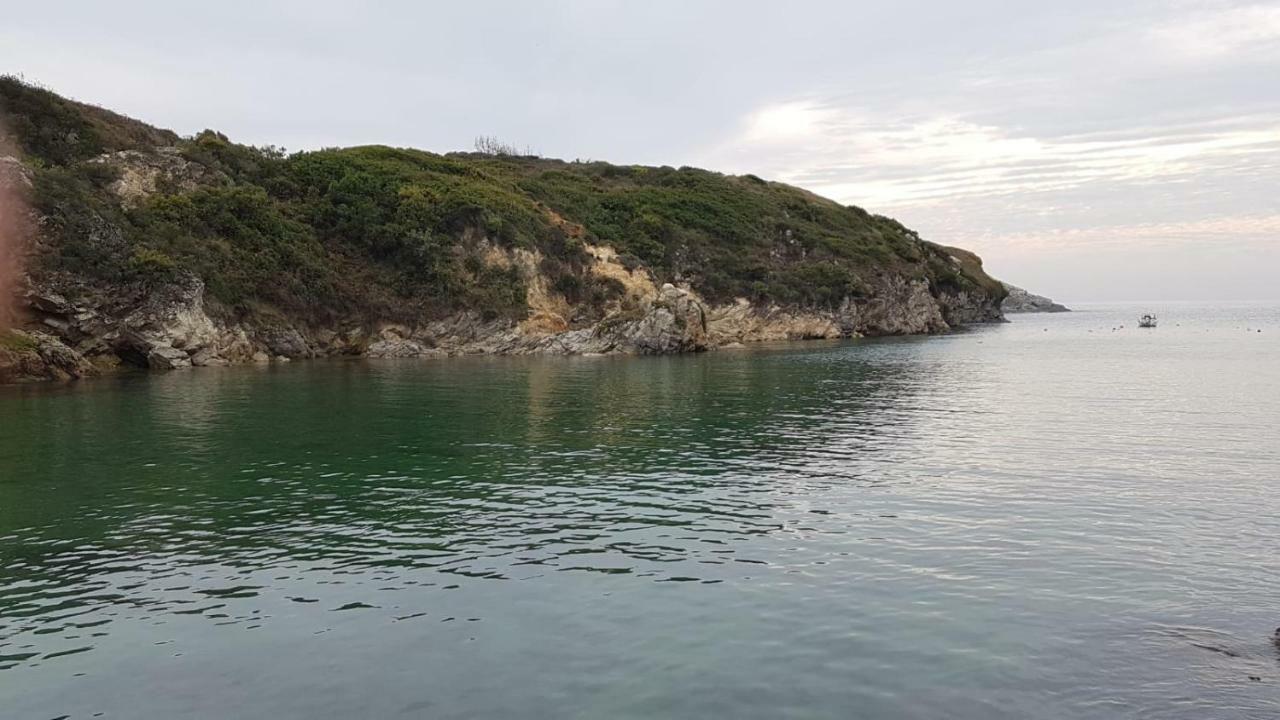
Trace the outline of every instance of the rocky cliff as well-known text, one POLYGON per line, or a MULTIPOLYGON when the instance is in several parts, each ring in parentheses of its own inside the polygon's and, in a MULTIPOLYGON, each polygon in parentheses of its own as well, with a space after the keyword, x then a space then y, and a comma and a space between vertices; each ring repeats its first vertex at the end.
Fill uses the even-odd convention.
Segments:
POLYGON ((1046 313, 1069 312, 1069 308, 1043 296, 1033 294, 1026 290, 1006 283, 1001 283, 1007 292, 1000 309, 1005 313, 1046 313))
POLYGON ((687 168, 650 168, 478 154, 439 155, 377 146, 286 155, 274 149, 242 147, 211 131, 187 139, 5 77, 0 89, 13 155, 0 159, 1 178, 26 201, 15 327, 0 331, 0 380, 75 377, 125 365, 161 369, 355 354, 376 357, 421 357, 479 353, 679 353, 754 341, 943 332, 960 324, 1000 320, 1004 290, 969 252, 926 242, 897 222, 781 184, 687 168))

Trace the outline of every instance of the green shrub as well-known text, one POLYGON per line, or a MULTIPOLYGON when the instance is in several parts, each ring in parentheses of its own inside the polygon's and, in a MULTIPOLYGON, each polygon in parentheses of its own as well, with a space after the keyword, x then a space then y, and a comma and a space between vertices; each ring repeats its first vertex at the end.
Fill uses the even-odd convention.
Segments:
POLYGON ((94 182, 97 172, 90 164, 71 167, 51 167, 37 172, 34 179, 33 206, 44 218, 43 231, 57 248, 58 252, 40 254, 33 270, 62 270, 105 281, 121 281, 128 275, 131 250, 121 230, 127 223, 118 205, 94 182))
POLYGON ((39 347, 37 342, 29 336, 6 330, 0 330, 0 349, 3 349, 15 352, 23 352, 36 351, 39 347))
POLYGON ((13 76, 3 74, 0 78, 0 114, 25 155, 49 165, 66 165, 85 160, 105 152, 174 143, 178 139, 173 133, 153 128, 142 123, 99 108, 75 102, 13 76))
POLYGON ((136 275, 148 281, 162 281, 172 279, 178 266, 177 262, 167 254, 147 247, 139 247, 134 252, 130 260, 130 269, 136 275))

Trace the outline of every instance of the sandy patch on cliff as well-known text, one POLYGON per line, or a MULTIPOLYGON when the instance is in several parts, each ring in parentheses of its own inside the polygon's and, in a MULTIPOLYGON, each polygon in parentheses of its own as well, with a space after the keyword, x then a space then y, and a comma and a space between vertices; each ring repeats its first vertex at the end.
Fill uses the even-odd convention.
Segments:
POLYGON ((510 262, 518 267, 526 280, 526 303, 529 309, 529 316, 517 326, 522 334, 541 336, 563 332, 569 329, 568 319, 572 314, 572 309, 564 296, 553 290, 548 279, 540 270, 542 256, 540 252, 518 249, 511 252, 510 262))
POLYGON ((594 258, 590 271, 596 276, 615 280, 621 283, 624 288, 628 304, 651 300, 658 295, 658 289, 648 273, 643 267, 637 267, 629 271, 621 261, 617 252, 610 246, 595 246, 588 244, 584 248, 594 258))

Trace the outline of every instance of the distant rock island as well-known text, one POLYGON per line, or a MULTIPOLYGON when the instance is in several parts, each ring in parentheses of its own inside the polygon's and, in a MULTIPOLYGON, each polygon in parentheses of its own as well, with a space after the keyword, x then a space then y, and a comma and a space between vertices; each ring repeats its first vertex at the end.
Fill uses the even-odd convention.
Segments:
POLYGON ((20 259, 0 326, 0 381, 83 376, 122 366, 162 369, 346 355, 416 357, 474 354, 657 354, 697 351, 755 341, 945 332, 961 324, 1000 320, 1005 290, 970 252, 925 240, 895 220, 752 175, 734 176, 688 167, 651 167, 548 159, 524 154, 489 138, 475 152, 439 154, 381 145, 286 153, 277 148, 240 145, 209 129, 187 138, 9 77, 0 77, 0 190, 21 208, 5 237, 20 259))
POLYGON ((1033 294, 1026 290, 1007 283, 1001 283, 1007 292, 1001 306, 1002 311, 1007 314, 1032 313, 1047 313, 1070 312, 1069 308, 1043 296, 1033 294))

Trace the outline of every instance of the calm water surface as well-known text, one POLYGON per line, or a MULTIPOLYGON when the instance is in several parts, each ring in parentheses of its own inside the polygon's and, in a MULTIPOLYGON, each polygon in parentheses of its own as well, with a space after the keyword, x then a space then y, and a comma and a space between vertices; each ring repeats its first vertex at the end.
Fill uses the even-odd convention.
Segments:
POLYGON ((673 358, 464 359, 453 361, 321 362, 112 378, 72 385, 0 388, 0 718, 57 718, 1273 718, 1280 717, 1280 653, 1269 639, 1280 615, 1280 306, 1167 306, 1158 330, 1134 329, 1138 307, 1093 307, 1065 316, 1018 316, 1013 323, 941 338, 797 344, 673 358))

